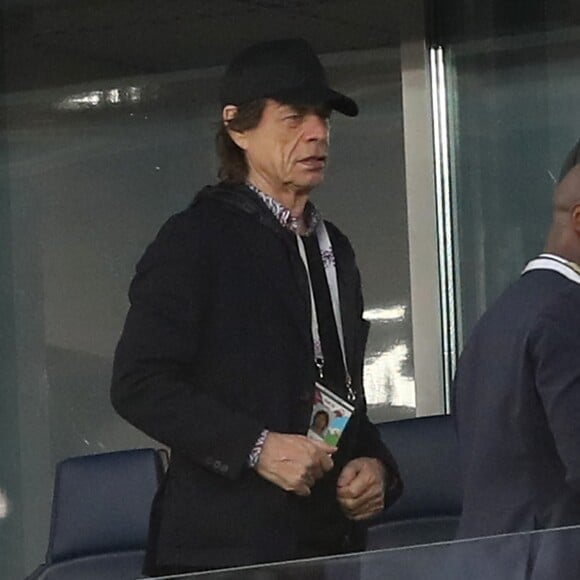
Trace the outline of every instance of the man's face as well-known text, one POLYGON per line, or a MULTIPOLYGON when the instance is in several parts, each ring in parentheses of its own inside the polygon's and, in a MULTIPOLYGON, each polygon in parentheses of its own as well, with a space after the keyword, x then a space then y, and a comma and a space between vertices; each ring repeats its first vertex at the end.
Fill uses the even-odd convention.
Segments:
POLYGON ((243 132, 242 147, 245 151, 249 169, 248 180, 272 194, 290 191, 302 193, 306 193, 322 182, 326 165, 329 140, 329 124, 330 110, 325 107, 308 107, 288 105, 268 99, 258 126, 243 132))
POLYGON ((314 420, 314 426, 317 431, 320 432, 324 431, 326 428, 328 423, 328 419, 326 415, 323 413, 317 413, 314 420))

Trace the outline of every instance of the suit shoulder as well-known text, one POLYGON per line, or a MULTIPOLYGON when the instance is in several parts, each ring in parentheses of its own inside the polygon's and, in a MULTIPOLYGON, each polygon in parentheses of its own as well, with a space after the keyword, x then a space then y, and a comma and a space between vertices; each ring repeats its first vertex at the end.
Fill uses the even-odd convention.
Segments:
POLYGON ((580 286, 566 279, 556 272, 539 270, 527 273, 511 283, 486 310, 477 322, 470 335, 470 342, 478 343, 490 334, 494 336, 518 337, 532 340, 544 332, 547 326, 556 326, 567 321, 580 319, 580 286))
POLYGON ((552 287, 550 294, 543 307, 539 312, 539 319, 543 321, 550 321, 556 325, 562 324, 567 327, 574 323, 577 327, 580 323, 580 286, 579 284, 560 276, 561 279, 552 287))
POLYGON ((540 270, 527 273, 521 278, 522 282, 523 292, 530 294, 536 297, 535 307, 539 316, 546 317, 558 316, 560 314, 567 316, 580 317, 580 285, 557 272, 548 270, 540 270))

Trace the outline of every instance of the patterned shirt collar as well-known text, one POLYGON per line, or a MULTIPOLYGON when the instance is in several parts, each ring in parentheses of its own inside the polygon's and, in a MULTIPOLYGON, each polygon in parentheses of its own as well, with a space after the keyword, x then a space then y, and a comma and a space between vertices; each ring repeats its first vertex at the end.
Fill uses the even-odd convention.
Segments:
MULTIPOLYGON (((292 216, 290 210, 269 195, 264 192, 254 185, 248 182, 247 187, 259 196, 269 209, 277 220, 284 228, 296 233, 299 225, 297 219, 292 216)), ((308 201, 305 207, 303 216, 306 227, 306 232, 304 235, 309 236, 315 231, 322 218, 320 213, 312 203, 308 201)))

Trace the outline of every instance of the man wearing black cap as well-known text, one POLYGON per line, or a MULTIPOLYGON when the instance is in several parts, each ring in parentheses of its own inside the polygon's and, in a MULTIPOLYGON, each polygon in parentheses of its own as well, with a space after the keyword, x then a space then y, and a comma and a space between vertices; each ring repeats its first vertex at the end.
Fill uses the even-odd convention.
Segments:
POLYGON ((359 274, 348 239, 334 226, 323 220, 308 195, 323 179, 328 153, 329 119, 332 109, 354 117, 358 111, 355 101, 329 88, 323 68, 308 43, 298 39, 257 44, 241 52, 226 69, 221 88, 222 124, 217 137, 221 183, 201 189, 190 207, 167 222, 140 261, 130 289, 131 306, 115 358, 111 400, 119 413, 134 425, 171 448, 171 463, 152 509, 146 574, 175 573, 353 551, 365 548, 364 521, 394 501, 402 491, 396 463, 367 417, 362 384, 362 367, 368 324, 364 320, 359 274), (326 386, 352 414, 337 446, 306 436, 314 408, 314 399, 326 386))
MULTIPOLYGON (((477 324, 460 358, 455 379, 455 406, 463 472, 464 498, 459 534, 462 538, 557 527, 580 523, 580 167, 580 141, 567 158, 553 196, 553 220, 543 253, 528 263, 521 276, 491 307, 477 324)), ((564 578, 553 570, 550 578, 564 578)))

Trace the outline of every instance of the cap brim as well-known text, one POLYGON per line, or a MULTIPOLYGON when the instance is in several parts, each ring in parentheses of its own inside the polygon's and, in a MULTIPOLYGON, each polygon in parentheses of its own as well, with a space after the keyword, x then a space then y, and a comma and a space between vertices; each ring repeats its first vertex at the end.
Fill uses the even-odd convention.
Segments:
POLYGON ((326 101, 333 109, 349 117, 354 117, 358 115, 359 109, 357 103, 352 99, 336 91, 329 89, 329 94, 330 98, 326 101))
POLYGON ((271 98, 290 104, 312 105, 323 104, 327 105, 331 108, 349 117, 354 117, 358 115, 359 109, 357 103, 352 99, 328 87, 300 87, 302 88, 283 91, 271 96, 271 98))

